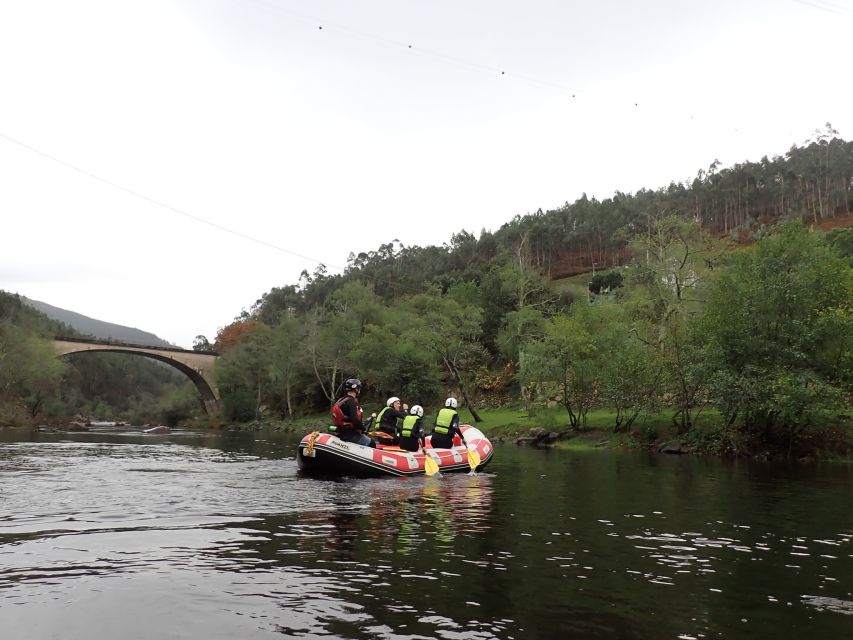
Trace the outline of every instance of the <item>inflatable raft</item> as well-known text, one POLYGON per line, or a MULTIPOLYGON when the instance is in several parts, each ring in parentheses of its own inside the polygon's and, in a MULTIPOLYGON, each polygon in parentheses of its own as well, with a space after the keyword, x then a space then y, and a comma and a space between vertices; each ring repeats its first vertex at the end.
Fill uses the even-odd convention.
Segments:
POLYGON ((475 470, 480 470, 490 461, 494 451, 490 441, 477 429, 470 425, 460 425, 465 439, 464 443, 458 436, 454 438, 454 447, 450 449, 433 449, 428 435, 424 452, 409 452, 396 447, 380 445, 374 448, 343 441, 331 433, 314 432, 305 436, 299 444, 297 452, 297 460, 300 470, 306 474, 368 477, 389 476, 412 476, 425 474, 425 455, 429 456, 437 465, 440 472, 466 472, 472 470, 468 455, 469 449, 479 454, 479 463, 475 470))

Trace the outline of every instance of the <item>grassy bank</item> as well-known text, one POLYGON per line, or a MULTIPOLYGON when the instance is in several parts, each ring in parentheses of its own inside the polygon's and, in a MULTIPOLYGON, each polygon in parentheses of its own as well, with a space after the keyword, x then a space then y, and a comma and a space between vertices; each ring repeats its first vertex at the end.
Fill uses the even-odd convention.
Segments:
MULTIPOLYGON (((639 416, 629 429, 616 433, 615 428, 616 411, 601 409, 589 412, 584 426, 579 429, 570 429, 564 407, 555 407, 537 410, 532 417, 521 407, 477 410, 483 420, 476 426, 495 442, 513 442, 541 430, 558 434, 553 447, 565 449, 643 449, 660 450, 667 447, 674 452, 727 456, 740 456, 761 459, 788 457, 804 460, 814 459, 853 460, 853 418, 848 411, 833 411, 824 416, 820 422, 799 433, 796 440, 769 442, 761 441, 748 431, 733 427, 725 428, 717 410, 707 409, 694 416, 692 429, 686 434, 678 434, 672 419, 676 409, 670 408, 657 413, 639 416)), ((464 409, 461 413, 463 422, 473 423, 473 417, 464 409)))
MULTIPOLYGON (((641 416, 636 419, 630 428, 619 433, 615 432, 616 412, 608 409, 598 409, 588 412, 585 425, 576 430, 569 426, 567 413, 561 405, 537 410, 531 415, 522 407, 477 410, 483 421, 476 426, 492 438, 508 440, 528 436, 533 429, 541 429, 561 435, 561 446, 570 447, 582 446, 586 443, 597 448, 608 446, 612 447, 637 446, 637 437, 668 436, 673 430, 672 422, 674 408, 656 414, 641 416)), ((696 418, 696 428, 702 430, 711 429, 720 419, 716 412, 705 411, 696 418)), ((463 409, 461 413, 462 421, 474 424, 471 413, 463 409)))
MULTIPOLYGON (((786 448, 784 442, 764 443, 752 442, 742 430, 722 428, 719 414, 714 410, 704 410, 694 417, 694 424, 688 434, 678 434, 672 422, 674 408, 652 414, 639 416, 628 430, 614 431, 616 415, 613 410, 597 409, 588 413, 585 425, 579 429, 570 429, 565 409, 560 406, 537 409, 531 416, 521 405, 477 410, 483 420, 475 425, 495 443, 513 444, 520 438, 528 438, 534 433, 557 434, 552 446, 562 449, 581 450, 614 449, 644 449, 659 450, 666 447, 685 453, 759 458, 792 457, 799 459, 824 459, 853 460, 853 423, 849 415, 839 411, 827 416, 825 424, 815 425, 799 436, 798 445, 795 449, 786 448)), ((219 418, 203 419, 190 425, 199 428, 254 430, 267 430, 296 433, 327 429, 330 420, 325 412, 292 420, 263 420, 237 425, 226 424, 219 418)), ((470 412, 463 408, 460 412, 461 422, 475 424, 470 412)), ((433 413, 426 416, 428 428, 434 418, 433 413)))

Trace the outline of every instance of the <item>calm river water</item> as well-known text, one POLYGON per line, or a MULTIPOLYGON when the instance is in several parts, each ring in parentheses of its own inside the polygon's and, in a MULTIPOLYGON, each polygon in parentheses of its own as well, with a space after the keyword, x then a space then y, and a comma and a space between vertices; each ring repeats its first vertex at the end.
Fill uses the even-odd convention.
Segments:
POLYGON ((123 640, 131 639, 382 638, 502 639, 551 638, 852 638, 853 634, 853 471, 850 465, 774 466, 688 457, 654 457, 632 453, 538 451, 501 446, 486 473, 413 479, 323 481, 299 477, 293 455, 296 439, 266 435, 175 432, 161 437, 122 428, 86 434, 32 434, 0 429, 0 628, 2 639, 123 640))

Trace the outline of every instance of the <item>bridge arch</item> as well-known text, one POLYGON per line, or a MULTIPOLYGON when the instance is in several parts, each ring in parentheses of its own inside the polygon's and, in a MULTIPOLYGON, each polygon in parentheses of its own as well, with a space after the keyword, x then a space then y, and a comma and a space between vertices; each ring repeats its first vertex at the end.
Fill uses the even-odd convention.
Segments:
POLYGON ((168 347, 155 347, 98 340, 63 337, 55 337, 53 344, 58 357, 85 352, 115 352, 136 355, 164 362, 187 376, 195 385, 202 399, 206 412, 210 414, 217 412, 220 397, 215 381, 213 370, 218 354, 207 352, 200 352, 168 347))

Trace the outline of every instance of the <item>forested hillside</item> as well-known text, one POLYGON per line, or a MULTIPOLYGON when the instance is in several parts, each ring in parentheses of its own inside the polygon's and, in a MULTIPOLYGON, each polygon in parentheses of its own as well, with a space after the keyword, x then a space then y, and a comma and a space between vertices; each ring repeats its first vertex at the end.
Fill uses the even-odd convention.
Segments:
POLYGON ((50 342, 55 335, 77 336, 79 331, 40 312, 20 296, 0 291, 0 424, 23 424, 36 420, 63 420, 78 414, 88 417, 106 419, 126 419, 137 423, 174 421, 189 416, 199 408, 195 390, 183 375, 159 363, 133 356, 106 353, 74 354, 61 359, 56 357, 50 342))
POLYGON ((368 404, 393 394, 431 407, 448 392, 459 394, 473 413, 485 403, 521 402, 530 411, 553 402, 564 406, 566 426, 581 430, 592 407, 614 411, 613 429, 628 429, 642 416, 670 406, 678 433, 690 433, 696 413, 709 408, 720 415, 721 449, 736 451, 754 440, 793 450, 823 415, 850 400, 853 287, 850 267, 851 229, 842 227, 850 219, 853 148, 829 127, 814 140, 779 157, 722 168, 716 161, 689 183, 598 200, 585 197, 557 209, 517 217, 493 231, 455 233, 443 247, 404 246, 396 241, 351 257, 344 274, 329 275, 322 265, 296 282, 272 289, 217 336, 215 348, 223 354, 218 373, 227 418, 247 420, 264 412, 286 416, 327 409, 344 377, 355 375, 365 381, 368 404), (590 287, 555 281, 566 275, 589 272, 590 287), (831 221, 841 228, 825 234, 811 231, 831 221))
MULTIPOLYGON (((323 265, 263 294, 252 308, 220 331, 213 344, 200 335, 194 348, 220 351, 217 373, 224 419, 236 421, 327 412, 344 378, 357 375, 364 383, 364 402, 376 409, 391 394, 425 406, 429 415, 447 393, 457 394, 478 421, 478 407, 515 404, 533 416, 545 406, 561 406, 565 429, 583 430, 592 409, 610 414, 613 431, 636 431, 646 417, 667 412, 678 435, 709 439, 707 448, 737 454, 767 450, 796 455, 849 439, 853 357, 853 147, 829 127, 812 141, 779 157, 722 168, 716 161, 689 182, 598 200, 585 197, 554 210, 519 216, 492 231, 454 233, 444 246, 404 246, 396 240, 350 257, 344 274, 328 274, 323 265), (697 414, 716 416, 713 433, 695 434, 697 414)), ((196 393, 185 384, 181 388, 126 360, 100 359, 83 367, 54 358, 45 339, 57 326, 4 293, 0 297, 0 420, 9 422, 80 411, 115 411, 138 417, 154 413, 174 421, 191 413, 196 393)))
POLYGON ((75 329, 80 335, 141 345, 169 347, 173 345, 153 334, 141 330, 96 319, 71 311, 59 308, 43 302, 22 297, 22 301, 50 318, 75 329))

